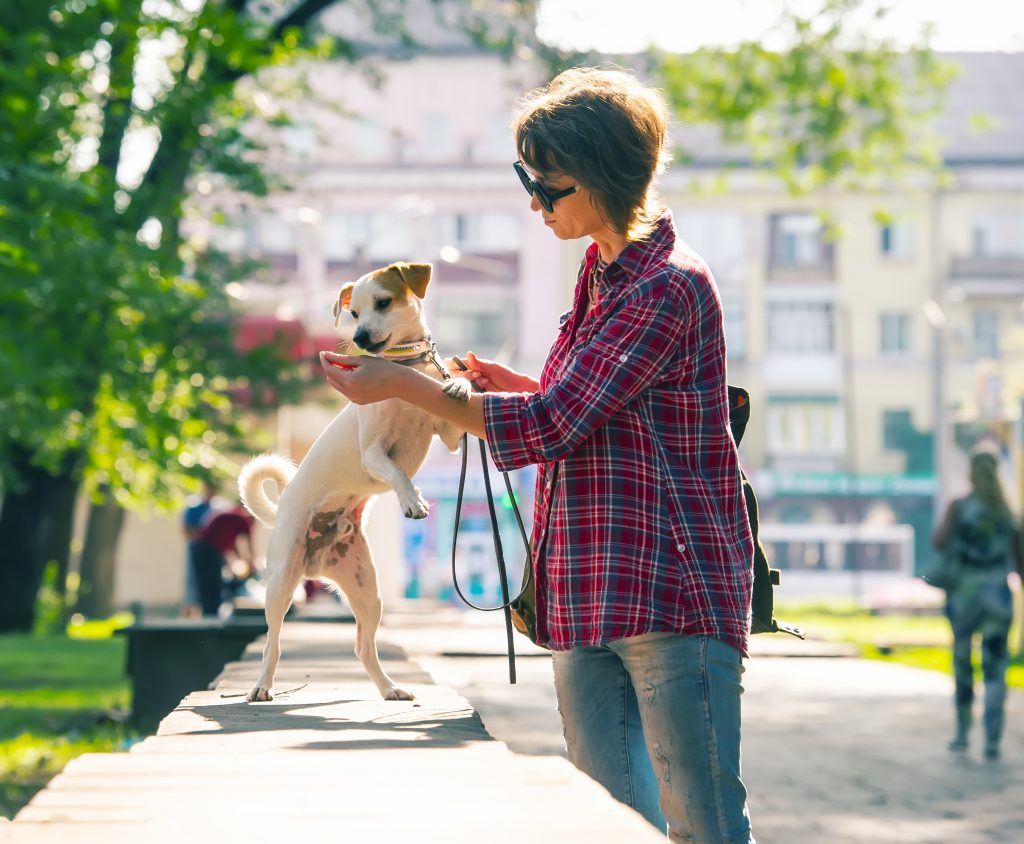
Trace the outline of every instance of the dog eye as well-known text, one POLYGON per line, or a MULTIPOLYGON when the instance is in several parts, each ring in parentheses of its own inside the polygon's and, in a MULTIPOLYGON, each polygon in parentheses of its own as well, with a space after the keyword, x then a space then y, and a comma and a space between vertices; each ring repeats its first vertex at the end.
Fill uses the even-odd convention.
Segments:
POLYGON ((375 310, 380 311, 384 311, 390 306, 392 302, 392 298, 383 298, 375 301, 375 310))
POLYGON ((354 319, 358 319, 358 313, 353 310, 349 310, 350 314, 354 319))

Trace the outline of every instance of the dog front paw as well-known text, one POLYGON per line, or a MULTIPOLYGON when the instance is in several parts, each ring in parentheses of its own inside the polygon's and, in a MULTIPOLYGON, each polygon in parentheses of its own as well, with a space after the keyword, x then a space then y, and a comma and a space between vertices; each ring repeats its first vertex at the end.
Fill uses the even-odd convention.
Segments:
POLYGON ((463 378, 452 378, 444 383, 442 386, 443 393, 452 399, 461 403, 468 403, 471 391, 471 387, 468 381, 463 378))
POLYGON ((274 700, 273 699, 272 689, 256 686, 247 694, 247 702, 266 702, 274 700))
POLYGON ((429 506, 418 489, 413 487, 413 495, 405 498, 402 502, 403 513, 406 517, 414 519, 421 519, 426 518, 429 512, 429 506))

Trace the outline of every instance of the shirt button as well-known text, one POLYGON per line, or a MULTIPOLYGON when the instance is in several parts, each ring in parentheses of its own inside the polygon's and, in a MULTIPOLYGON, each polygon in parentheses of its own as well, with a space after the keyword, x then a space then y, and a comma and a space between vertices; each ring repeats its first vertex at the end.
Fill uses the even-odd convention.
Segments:
POLYGON ((685 543, 678 543, 676 547, 678 552, 682 553, 686 551, 686 547, 685 543))
POLYGON ((621 354, 619 360, 624 363, 628 360, 628 355, 626 354, 621 354))

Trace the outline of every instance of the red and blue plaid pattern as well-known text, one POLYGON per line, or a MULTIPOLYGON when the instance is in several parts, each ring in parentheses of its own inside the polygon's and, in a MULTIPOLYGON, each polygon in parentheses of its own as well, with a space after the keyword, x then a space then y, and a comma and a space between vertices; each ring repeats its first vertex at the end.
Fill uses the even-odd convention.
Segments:
POLYGON ((710 635, 746 652, 752 580, 752 540, 743 499, 737 452, 729 430, 722 306, 709 268, 676 237, 671 215, 666 212, 650 239, 631 243, 604 272, 597 304, 588 311, 587 279, 598 248, 592 243, 582 263, 572 309, 565 315, 534 394, 488 394, 483 397, 487 439, 495 465, 505 471, 539 463, 532 543, 539 639, 555 650, 594 645, 655 631, 710 635))

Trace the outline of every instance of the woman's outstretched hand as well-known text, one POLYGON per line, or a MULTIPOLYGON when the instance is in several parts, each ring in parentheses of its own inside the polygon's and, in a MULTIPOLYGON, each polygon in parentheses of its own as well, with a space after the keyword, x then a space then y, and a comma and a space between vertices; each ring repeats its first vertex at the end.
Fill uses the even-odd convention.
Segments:
POLYGON ((538 382, 532 378, 494 361, 479 358, 471 350, 462 358, 469 370, 465 371, 459 369, 452 358, 446 361, 446 366, 453 376, 466 378, 478 386, 484 391, 511 392, 536 392, 540 389, 538 382))
POLYGON ((388 361, 383 361, 371 356, 349 356, 323 350, 320 354, 320 361, 329 385, 354 403, 362 405, 393 398, 398 398, 402 391, 403 378, 411 374, 409 369, 388 361))

